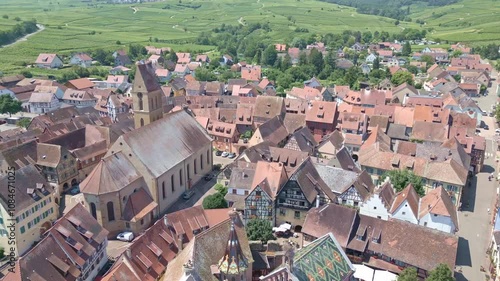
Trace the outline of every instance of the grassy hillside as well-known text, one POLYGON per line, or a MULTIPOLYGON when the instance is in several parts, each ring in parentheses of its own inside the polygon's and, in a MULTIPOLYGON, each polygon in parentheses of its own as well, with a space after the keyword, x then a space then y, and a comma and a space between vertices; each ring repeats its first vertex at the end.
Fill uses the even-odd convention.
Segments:
POLYGON ((93 0, 82 1, 78 0, 2 0, 0 15, 9 14, 9 19, 0 18, 0 30, 6 30, 16 24, 15 17, 19 17, 23 20, 35 19, 46 27, 45 30, 12 47, 0 48, 0 71, 7 73, 17 72, 23 69, 26 63, 32 63, 40 52, 56 52, 63 55, 97 48, 116 49, 132 43, 152 44, 159 46, 170 46, 177 50, 210 50, 211 46, 201 46, 191 44, 198 35, 222 24, 270 23, 272 30, 271 35, 277 42, 298 36, 308 37, 312 34, 336 33, 346 30, 398 32, 405 28, 418 28, 417 19, 426 21, 422 28, 433 29, 429 36, 435 39, 480 43, 493 41, 500 42, 500 2, 489 0, 469 0, 443 7, 433 7, 412 5, 410 11, 411 22, 401 22, 400 26, 394 26, 394 19, 371 15, 359 14, 352 8, 314 0, 170 0, 160 2, 138 4, 133 7, 125 4, 107 4, 93 0), (308 29, 309 33, 294 33, 296 28, 308 29), (149 43, 150 38, 159 40, 159 43, 149 43))
POLYGON ((410 7, 412 12, 410 16, 413 20, 419 19, 426 22, 425 28, 431 27, 435 29, 429 36, 445 40, 467 42, 471 42, 474 44, 479 44, 488 42, 500 42, 500 1, 492 0, 464 0, 457 3, 441 7, 432 7, 432 8, 413 5, 410 7))
MULTIPOLYGON (((21 42, 12 47, 0 49, 0 71, 13 72, 23 69, 23 63, 33 62, 39 52, 56 52, 63 55, 78 51, 99 48, 115 49, 121 47, 117 45, 118 40, 123 46, 133 42, 138 43, 170 46, 177 50, 203 50, 211 47, 185 44, 192 41, 201 33, 224 24, 269 22, 273 30, 272 35, 276 42, 298 35, 293 32, 297 27, 309 29, 309 33, 298 34, 309 37, 311 33, 341 32, 346 29, 397 32, 402 29, 395 26, 391 19, 369 15, 357 14, 353 8, 339 6, 314 0, 280 0, 276 1, 264 0, 218 0, 168 1, 135 5, 136 13, 130 5, 85 3, 77 0, 40 1, 36 0, 2 0, 2 13, 9 14, 8 22, 17 16, 24 20, 34 18, 40 23, 46 26, 45 30, 31 37, 25 42, 21 42), (165 43, 149 43, 149 37, 165 40, 165 43)), ((407 23, 402 26, 417 27, 415 23, 407 23)), ((6 19, 0 19, 1 23, 6 19)))

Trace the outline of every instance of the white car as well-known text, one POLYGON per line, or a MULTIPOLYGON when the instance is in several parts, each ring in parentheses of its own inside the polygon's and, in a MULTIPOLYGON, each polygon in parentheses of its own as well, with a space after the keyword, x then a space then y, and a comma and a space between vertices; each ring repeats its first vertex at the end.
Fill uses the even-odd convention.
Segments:
POLYGON ((229 154, 229 152, 223 152, 221 156, 221 157, 226 158, 229 154))
POLYGON ((119 234, 118 233, 117 239, 121 241, 130 242, 134 239, 134 234, 132 232, 126 231, 127 232, 123 232, 119 234))

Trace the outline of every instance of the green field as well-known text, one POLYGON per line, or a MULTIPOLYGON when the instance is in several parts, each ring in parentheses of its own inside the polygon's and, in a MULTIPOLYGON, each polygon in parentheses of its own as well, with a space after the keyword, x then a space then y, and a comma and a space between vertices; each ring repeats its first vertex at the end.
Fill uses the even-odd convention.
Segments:
POLYGON ((500 42, 500 2, 495 0, 464 0, 454 4, 442 7, 426 7, 412 6, 412 12, 411 16, 413 20, 420 19, 426 22, 425 28, 431 27, 435 29, 430 35, 433 39, 439 38, 443 40, 466 42, 470 42, 473 44, 478 44, 494 42, 500 42))
POLYGON ((0 18, 0 30, 5 30, 15 24, 14 18, 19 17, 24 20, 35 19, 46 27, 45 30, 13 46, 0 49, 0 71, 7 73, 20 72, 26 63, 32 63, 40 52, 55 52, 62 55, 99 48, 116 49, 132 43, 152 44, 158 46, 169 46, 177 50, 198 52, 213 49, 209 46, 197 46, 190 43, 201 33, 224 24, 236 25, 242 23, 269 22, 272 29, 271 36, 278 42, 298 36, 294 31, 297 27, 306 28, 310 31, 299 35, 308 37, 312 34, 336 33, 347 30, 400 32, 403 28, 420 28, 415 19, 421 19, 426 21, 424 28, 435 28, 430 37, 446 40, 479 42, 500 41, 500 2, 488 0, 469 0, 445 7, 432 8, 422 7, 412 7, 413 23, 401 22, 400 26, 395 26, 393 19, 356 13, 354 8, 346 7, 314 0, 252 0, 181 0, 146 3, 134 5, 136 13, 129 4, 106 4, 102 1, 54 0, 2 0, 0 15, 9 14, 9 19, 0 18), (165 40, 165 43, 149 43, 149 37, 165 40))

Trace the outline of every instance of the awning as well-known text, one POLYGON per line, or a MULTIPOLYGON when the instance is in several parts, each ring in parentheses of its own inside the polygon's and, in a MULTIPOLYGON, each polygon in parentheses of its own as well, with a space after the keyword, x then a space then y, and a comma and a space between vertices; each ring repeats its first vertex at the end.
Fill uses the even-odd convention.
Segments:
POLYGON ((375 270, 371 268, 364 265, 358 264, 353 264, 354 268, 355 268, 354 277, 365 281, 372 281, 373 279, 374 274, 375 270))
POLYGON ((375 270, 373 281, 397 281, 397 279, 398 275, 392 273, 387 271, 375 270))

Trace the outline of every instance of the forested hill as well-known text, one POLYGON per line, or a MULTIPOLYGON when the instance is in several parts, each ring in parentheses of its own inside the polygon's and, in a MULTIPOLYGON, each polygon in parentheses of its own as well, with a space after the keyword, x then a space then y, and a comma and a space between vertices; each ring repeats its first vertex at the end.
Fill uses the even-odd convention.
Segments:
POLYGON ((455 3, 459 0, 319 0, 321 1, 333 3, 352 7, 356 8, 358 13, 378 15, 395 19, 400 20, 410 21, 409 14, 410 16, 410 5, 418 3, 430 6, 443 6, 455 3))

